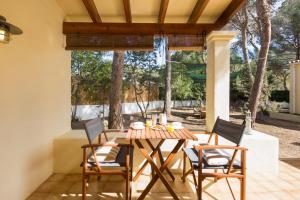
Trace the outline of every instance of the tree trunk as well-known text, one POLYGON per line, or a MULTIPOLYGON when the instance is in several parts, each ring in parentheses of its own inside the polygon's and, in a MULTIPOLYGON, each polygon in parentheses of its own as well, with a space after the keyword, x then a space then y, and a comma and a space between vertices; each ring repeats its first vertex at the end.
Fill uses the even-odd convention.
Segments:
POLYGON ((296 56, 296 60, 300 60, 300 40, 298 37, 297 42, 298 40, 297 45, 296 56))
POLYGON ((242 11, 242 12, 244 16, 244 21, 242 24, 241 30, 242 38, 242 42, 243 58, 244 64, 246 68, 249 84, 248 92, 250 92, 251 89, 253 84, 253 77, 251 68, 249 60, 248 49, 247 45, 248 43, 247 29, 248 27, 248 15, 246 6, 245 6, 242 11))
POLYGON ((267 0, 257 0, 256 3, 256 8, 259 21, 262 30, 261 31, 262 34, 260 35, 261 47, 259 53, 258 63, 257 68, 256 74, 253 86, 251 90, 249 107, 252 115, 253 124, 255 121, 257 112, 262 89, 264 80, 264 77, 266 69, 266 65, 269 48, 270 41, 271 37, 271 24, 269 14, 269 6, 267 0))
POLYGON ((122 118, 122 108, 121 104, 122 94, 122 84, 123 76, 124 56, 124 52, 120 51, 115 51, 113 57, 112 69, 111 76, 111 81, 110 96, 109 101, 110 105, 109 108, 109 112, 108 127, 111 129, 120 129, 123 127, 122 118))
POLYGON ((78 119, 76 118, 77 112, 78 104, 80 101, 79 87, 80 83, 78 81, 77 83, 75 82, 72 88, 72 96, 75 96, 74 105, 73 105, 74 107, 72 111, 72 121, 76 121, 78 119))
POLYGON ((169 51, 167 47, 166 48, 166 60, 165 77, 165 98, 164 107, 164 111, 168 117, 169 116, 171 115, 171 61, 171 56, 169 51))
POLYGON ((143 119, 146 120, 147 116, 145 116, 144 107, 142 95, 143 95, 143 90, 139 91, 137 84, 137 82, 134 77, 134 84, 133 84, 135 95, 135 99, 137 104, 139 108, 143 119), (140 97, 140 101, 139 99, 140 97))
POLYGON ((286 91, 288 90, 287 84, 287 80, 289 75, 288 73, 286 74, 284 74, 283 77, 283 86, 286 91))

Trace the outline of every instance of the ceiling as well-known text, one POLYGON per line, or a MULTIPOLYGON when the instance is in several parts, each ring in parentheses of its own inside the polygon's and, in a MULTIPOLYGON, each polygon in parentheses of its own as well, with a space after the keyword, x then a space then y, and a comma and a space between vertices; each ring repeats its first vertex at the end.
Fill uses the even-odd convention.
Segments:
POLYGON ((230 19, 244 4, 247 0, 56 0, 65 13, 65 17, 63 25, 63 32, 66 36, 66 49, 150 49, 153 42, 153 35, 164 35, 169 37, 170 43, 169 47, 182 49, 185 48, 194 48, 198 49, 204 44, 205 36, 212 31, 221 29, 230 19))
MULTIPOLYGON (((161 2, 161 0, 130 0, 130 4, 132 19, 132 23, 156 23, 158 19, 161 2)), ((95 5, 101 18, 102 22, 107 23, 125 23, 126 19, 124 9, 124 5, 122 0, 94 0, 95 5)), ((187 23, 188 20, 198 0, 169 0, 164 23, 187 23)), ((70 22, 92 22, 88 12, 82 0, 57 0, 58 3, 62 8, 66 14, 65 21, 70 22)), ((196 23, 215 23, 218 18, 223 12, 231 2, 231 0, 210 0, 205 7, 196 23)))

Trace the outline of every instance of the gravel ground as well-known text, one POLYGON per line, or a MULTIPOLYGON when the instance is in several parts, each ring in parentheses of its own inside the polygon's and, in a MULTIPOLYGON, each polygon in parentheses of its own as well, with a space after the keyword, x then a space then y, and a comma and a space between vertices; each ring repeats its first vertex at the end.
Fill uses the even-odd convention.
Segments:
MULTIPOLYGON (((265 116, 264 120, 260 120, 255 124, 254 129, 279 138, 280 148, 279 155, 280 159, 300 159, 300 123, 297 123, 288 121, 273 119, 265 116)), ((205 130, 205 120, 199 118, 199 116, 195 116, 192 109, 177 109, 172 111, 172 117, 170 117, 170 121, 180 121, 184 123, 185 127, 192 129, 196 129, 205 130)), ((230 120, 237 123, 242 123, 245 116, 240 113, 235 112, 231 113, 230 120)))
MULTIPOLYGON (((280 147, 279 156, 281 159, 285 159, 296 158, 300 159, 300 123, 297 123, 288 121, 280 120, 269 118, 267 117, 266 119, 262 121, 258 121, 255 125, 254 129, 268 134, 276 137, 279 138, 280 147)), ((233 114, 232 118, 236 119, 234 115, 233 114)), ((242 120, 239 121, 242 122, 242 120)))

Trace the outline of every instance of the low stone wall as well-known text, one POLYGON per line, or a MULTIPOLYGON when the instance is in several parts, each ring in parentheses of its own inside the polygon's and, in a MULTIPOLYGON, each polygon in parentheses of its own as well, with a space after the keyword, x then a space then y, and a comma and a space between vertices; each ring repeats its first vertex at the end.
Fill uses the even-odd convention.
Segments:
MULTIPOLYGON (((279 142, 278 138, 253 130, 252 135, 244 135, 242 141, 241 146, 248 148, 247 155, 247 168, 248 172, 263 172, 276 174, 278 172, 279 162, 278 154, 279 152, 279 142)), ((54 140, 54 173, 81 173, 80 163, 82 162, 82 152, 81 145, 88 143, 86 137, 84 130, 73 130, 59 137, 54 140)), ((182 173, 183 159, 182 151, 179 151, 170 166, 171 170, 176 173, 182 173)), ((142 166, 141 165, 144 158, 138 148, 135 146, 134 157, 134 173, 142 166)), ((164 158, 168 155, 171 149, 173 149, 177 142, 176 140, 165 140, 161 148, 164 158)), ((125 134, 115 133, 107 134, 110 140, 114 140, 119 143, 127 143, 130 141, 125 139, 125 134)), ((198 134, 194 134, 198 139, 198 141, 189 141, 187 145, 191 147, 200 143, 205 143, 208 139, 208 135, 198 134)), ((230 142, 226 141, 220 137, 219 139, 219 143, 232 145, 230 142)), ((148 166, 146 172, 149 173, 151 168, 148 166)), ((231 151, 228 151, 229 155, 233 155, 231 151)), ((238 155, 236 160, 240 160, 240 156, 238 155)), ((144 146, 150 151, 147 144, 144 146)), ((155 143, 160 141, 151 141, 155 143)))
MULTIPOLYGON (((54 173, 81 173, 81 169, 80 165, 82 161, 82 151, 81 146, 88 143, 84 130, 73 130, 59 137, 54 140, 54 164, 53 169, 54 173)), ((179 151, 170 167, 171 170, 176 173, 181 173, 183 164, 182 160, 183 156, 182 151, 179 151)), ((137 172, 143 162, 144 158, 138 148, 135 145, 134 158, 134 172, 137 172)), ((164 157, 168 156, 170 149, 174 148, 177 142, 176 140, 166 140, 162 146, 161 145, 161 150, 164 157)), ((111 133, 107 135, 109 140, 113 140, 119 143, 129 143, 129 140, 125 139, 125 135, 118 133, 111 133)), ((150 151, 149 147, 144 140, 143 142, 147 150, 150 151)), ((149 174, 151 169, 148 164, 148 167, 145 172, 149 174)), ((156 141, 152 141, 155 145, 160 141, 158 140, 156 141)))

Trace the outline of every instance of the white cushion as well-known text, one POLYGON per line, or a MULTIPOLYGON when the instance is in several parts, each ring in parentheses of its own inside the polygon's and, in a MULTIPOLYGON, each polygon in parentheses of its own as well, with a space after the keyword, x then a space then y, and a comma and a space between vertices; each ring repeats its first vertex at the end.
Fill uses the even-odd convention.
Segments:
POLYGON ((223 152, 218 149, 207 149, 205 150, 204 151, 203 158, 205 159, 208 164, 209 165, 213 165, 217 166, 222 165, 228 165, 231 158, 231 157, 224 152, 223 152))
MULTIPOLYGON (((120 147, 116 146, 103 146, 96 149, 96 153, 97 161, 100 162, 111 162, 115 161, 120 149, 120 147)), ((87 160, 90 162, 94 162, 94 158, 93 153, 90 158, 87 160)), ((106 143, 109 144, 114 144, 116 143, 110 142, 106 143)))

